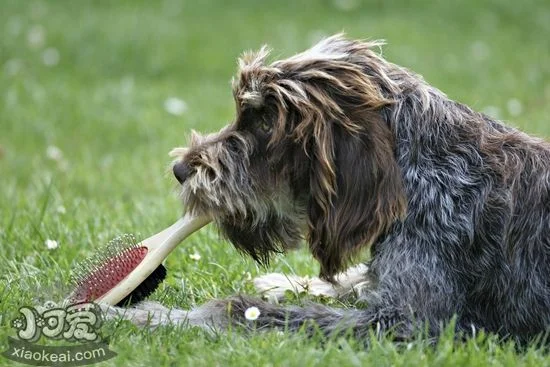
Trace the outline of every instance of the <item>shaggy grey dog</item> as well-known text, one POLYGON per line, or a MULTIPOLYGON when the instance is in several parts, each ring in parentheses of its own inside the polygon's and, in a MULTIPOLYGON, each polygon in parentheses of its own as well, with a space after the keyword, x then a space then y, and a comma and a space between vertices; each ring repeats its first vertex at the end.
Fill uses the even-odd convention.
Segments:
MULTIPOLYGON (((361 339, 370 333, 390 331, 396 339, 409 339, 417 330, 427 327, 429 336, 435 336, 455 315, 457 330, 481 329, 524 342, 547 330, 550 323, 550 145, 451 100, 417 75, 384 59, 376 52, 382 43, 347 40, 339 35, 321 41, 314 47, 288 59, 267 63, 268 49, 243 55, 233 90, 237 109, 235 121, 217 133, 203 137, 195 134, 188 149, 175 149, 178 160, 173 170, 181 185, 183 202, 189 211, 211 216, 229 242, 261 263, 267 263, 271 254, 294 248, 304 239, 321 266, 320 277, 313 282, 332 296, 340 296, 360 283, 357 294, 361 306, 355 309, 339 309, 317 304, 301 306, 279 305, 244 296, 213 301, 194 310, 171 310, 148 302, 126 311, 125 316, 139 323, 159 324, 171 322, 205 326, 249 325, 243 314, 253 305, 261 311, 254 328, 318 329, 329 336, 348 330, 361 339), (372 259, 369 264, 341 274, 358 251, 370 245, 372 259)), ((282 280, 273 275, 258 279, 259 288, 268 289, 271 283, 282 289, 300 283, 294 279, 282 280)))

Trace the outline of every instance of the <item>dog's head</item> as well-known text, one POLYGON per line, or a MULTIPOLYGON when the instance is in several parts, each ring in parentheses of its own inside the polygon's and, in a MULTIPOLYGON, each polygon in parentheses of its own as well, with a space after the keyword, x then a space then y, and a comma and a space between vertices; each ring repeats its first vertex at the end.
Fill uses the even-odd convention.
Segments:
POLYGON ((301 239, 306 239, 313 254, 321 263, 321 276, 328 279, 344 268, 348 260, 364 245, 368 245, 386 231, 389 226, 403 215, 406 203, 398 167, 394 157, 394 145, 390 128, 382 117, 381 110, 394 102, 389 97, 392 85, 383 69, 385 62, 371 49, 379 44, 345 40, 340 35, 324 40, 306 52, 267 65, 268 50, 264 47, 257 53, 247 53, 240 59, 238 76, 232 87, 237 109, 235 121, 218 132, 204 137, 194 134, 188 149, 174 149, 177 160, 172 170, 182 187, 182 198, 189 211, 210 215, 228 239, 238 248, 246 252, 259 262, 267 262, 271 254, 295 247, 301 239))

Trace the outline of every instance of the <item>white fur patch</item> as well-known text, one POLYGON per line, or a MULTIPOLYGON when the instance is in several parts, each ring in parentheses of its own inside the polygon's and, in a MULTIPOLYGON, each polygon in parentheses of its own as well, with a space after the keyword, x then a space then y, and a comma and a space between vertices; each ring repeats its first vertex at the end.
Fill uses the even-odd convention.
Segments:
POLYGON ((284 298, 285 292, 290 291, 297 294, 304 292, 314 296, 321 296, 333 298, 340 298, 350 296, 359 293, 361 289, 369 286, 369 282, 365 276, 368 270, 367 265, 361 264, 351 268, 344 272, 336 276, 337 286, 316 277, 312 278, 276 273, 267 274, 254 279, 254 285, 257 291, 262 294, 268 300, 272 302, 276 302, 284 298))

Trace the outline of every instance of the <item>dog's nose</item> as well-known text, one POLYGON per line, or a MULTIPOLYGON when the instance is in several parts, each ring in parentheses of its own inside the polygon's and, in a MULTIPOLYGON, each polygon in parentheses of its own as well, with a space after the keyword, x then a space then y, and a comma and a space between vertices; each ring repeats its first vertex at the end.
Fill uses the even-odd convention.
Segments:
POLYGON ((180 162, 176 163, 173 167, 173 171, 174 175, 180 184, 183 184, 189 176, 191 172, 191 167, 185 162, 180 162))

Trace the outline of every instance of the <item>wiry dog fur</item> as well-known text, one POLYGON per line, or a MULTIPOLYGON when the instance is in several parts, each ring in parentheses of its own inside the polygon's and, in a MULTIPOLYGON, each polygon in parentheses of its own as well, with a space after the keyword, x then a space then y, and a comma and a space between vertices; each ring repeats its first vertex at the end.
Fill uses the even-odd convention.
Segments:
POLYGON ((126 314, 139 323, 189 322, 194 325, 247 324, 243 311, 254 305, 262 312, 255 324, 256 328, 284 327, 293 330, 315 323, 326 335, 349 329, 358 337, 365 337, 370 330, 391 331, 396 338, 408 338, 418 328, 427 325, 429 334, 434 336, 456 314, 458 330, 470 330, 472 326, 525 341, 546 330, 550 324, 550 145, 451 100, 419 76, 382 58, 377 52, 380 42, 351 41, 337 35, 321 42, 309 50, 279 62, 267 63, 268 50, 264 47, 257 53, 246 53, 239 62, 239 72, 233 88, 237 114, 235 121, 218 133, 204 137, 194 135, 189 150, 181 150, 173 171, 181 183, 183 202, 190 211, 210 215, 229 241, 261 263, 267 263, 271 254, 294 248, 304 239, 321 266, 320 277, 337 285, 338 276, 362 247, 371 246, 372 259, 361 279, 371 284, 358 295, 362 308, 338 309, 316 304, 301 306, 274 305, 255 298, 239 297, 212 302, 193 311, 169 310, 147 304, 126 314), (151 319, 146 316, 149 310, 157 310, 151 319))

